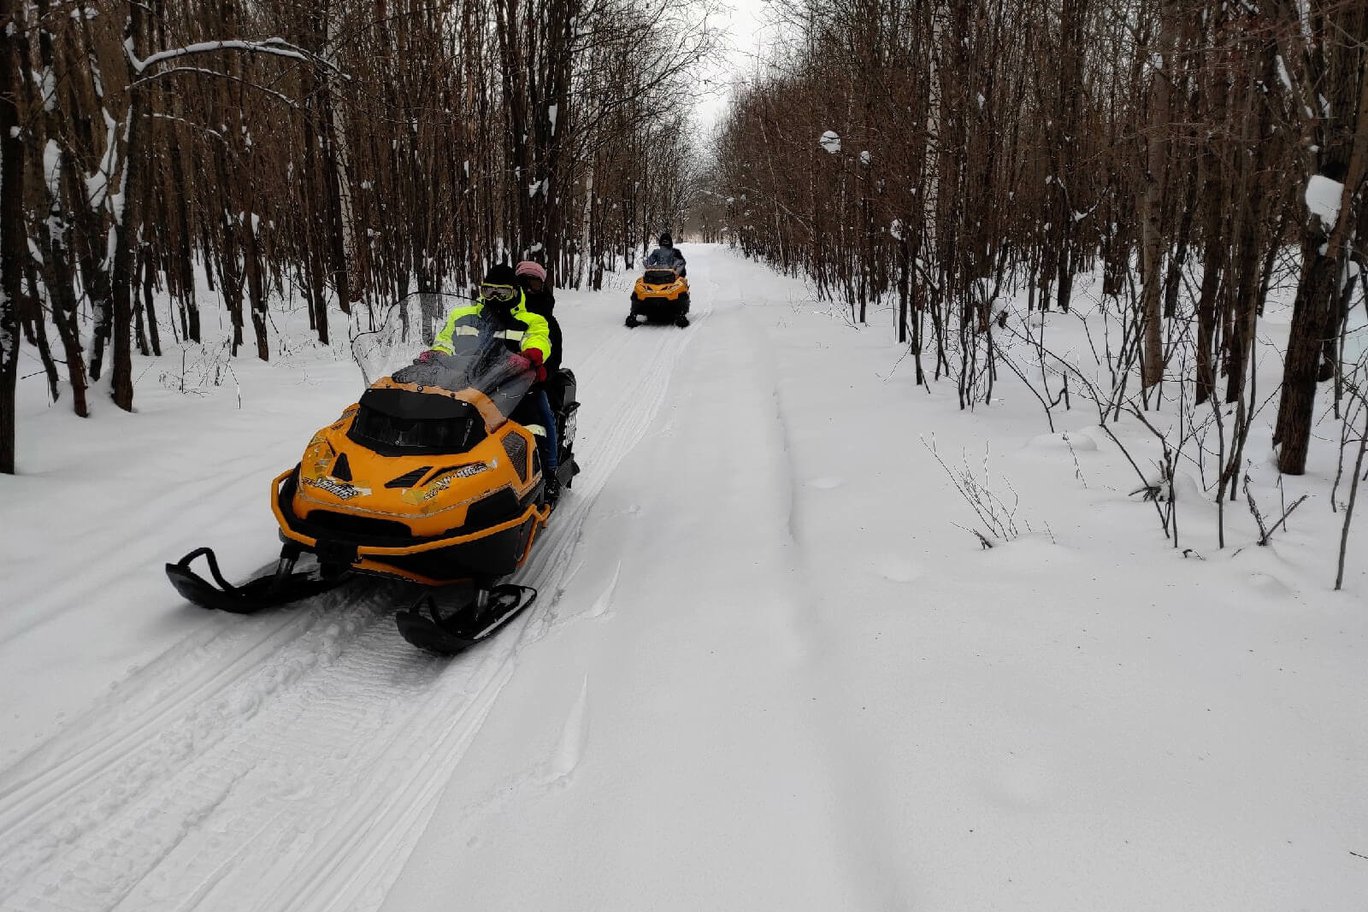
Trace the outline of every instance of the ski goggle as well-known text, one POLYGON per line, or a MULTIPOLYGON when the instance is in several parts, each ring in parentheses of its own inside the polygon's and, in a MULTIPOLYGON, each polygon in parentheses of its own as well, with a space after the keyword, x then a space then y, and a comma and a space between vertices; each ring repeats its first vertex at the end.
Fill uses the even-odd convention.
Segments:
POLYGON ((482 284, 479 289, 481 298, 503 302, 510 302, 517 297, 518 291, 514 286, 497 284, 482 284))

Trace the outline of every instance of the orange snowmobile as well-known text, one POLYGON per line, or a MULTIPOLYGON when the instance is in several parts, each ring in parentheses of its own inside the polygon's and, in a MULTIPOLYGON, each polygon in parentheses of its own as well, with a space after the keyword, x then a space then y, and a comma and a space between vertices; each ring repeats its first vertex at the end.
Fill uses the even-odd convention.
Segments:
POLYGON ((647 266, 642 276, 638 278, 631 296, 631 308, 624 324, 629 328, 636 327, 639 317, 650 323, 673 323, 681 328, 689 325, 688 313, 690 304, 690 291, 687 279, 672 267, 658 266, 647 266))
MULTIPOLYGON (((521 568, 551 513, 534 433, 535 408, 524 422, 519 407, 534 380, 534 372, 511 365, 503 340, 493 336, 456 336, 456 353, 409 365, 377 379, 335 422, 315 433, 298 464, 272 481, 271 503, 284 544, 275 571, 237 587, 224 580, 211 548, 199 548, 165 569, 180 595, 201 606, 246 614, 316 595, 360 573, 400 579, 426 587, 422 597, 395 616, 402 635, 414 644, 438 653, 453 654, 494 633, 536 599, 536 589, 496 582, 521 568), (217 587, 190 570, 191 562, 203 555, 217 587), (317 566, 304 573, 294 569, 302 557, 310 554, 317 566)), ((569 487, 574 476, 575 384, 572 372, 563 370, 564 403, 558 415, 562 487, 569 487)), ((352 341, 367 378, 390 357, 392 329, 383 328, 352 341)))

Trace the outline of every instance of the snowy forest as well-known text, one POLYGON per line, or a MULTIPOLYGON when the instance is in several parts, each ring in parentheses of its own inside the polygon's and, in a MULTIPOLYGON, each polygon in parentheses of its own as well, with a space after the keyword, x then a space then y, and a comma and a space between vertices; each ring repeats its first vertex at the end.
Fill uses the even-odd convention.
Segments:
POLYGON ((684 220, 788 271, 811 275, 820 293, 847 301, 860 322, 870 302, 897 299, 899 340, 909 344, 919 376, 954 375, 964 404, 989 395, 998 300, 1023 287, 1033 308, 1069 310, 1077 275, 1100 270, 1122 334, 1108 361, 1124 385, 1135 367, 1141 395, 1166 381, 1191 388, 1191 400, 1236 403, 1227 476, 1236 472, 1251 408, 1250 351, 1270 286, 1295 283, 1297 315, 1277 400, 1280 470, 1304 472, 1318 383, 1333 381, 1335 413, 1363 414, 1363 364, 1345 360, 1346 316, 1368 286, 1363 180, 1368 168, 1368 84, 1363 75, 1368 9, 1354 0, 1236 4, 1062 0, 1058 3, 776 3, 783 39, 740 92, 706 161, 687 124, 692 82, 718 36, 680 1, 645 10, 614 2, 347 2, 80 3, 13 0, 5 11, 3 296, 0 300, 0 471, 14 471, 13 399, 20 337, 38 353, 54 399, 63 378, 75 413, 86 415, 88 387, 108 370, 113 402, 132 408, 131 349, 159 354, 162 336, 200 340, 194 273, 202 267, 233 316, 234 343, 268 359, 267 302, 285 288, 307 298, 319 340, 328 340, 328 300, 342 307, 470 282, 486 263, 535 252, 565 285, 595 287, 658 227, 684 220), (157 316, 151 301, 162 290, 175 302, 171 319, 157 316))
POLYGON ((3 290, 0 294, 0 472, 14 471, 14 390, 20 338, 38 354, 53 397, 65 396, 78 416, 87 414, 90 385, 108 375, 110 396, 123 409, 133 408, 131 350, 159 355, 164 340, 201 340, 195 276, 202 269, 232 315, 233 347, 267 360, 269 303, 285 294, 306 298, 319 341, 329 341, 329 303, 341 308, 478 281, 485 264, 536 252, 568 284, 599 287, 605 269, 632 257, 657 225, 679 219, 698 163, 683 125, 693 103, 688 81, 716 37, 683 0, 664 0, 648 9, 617 1, 473 0, 443 4, 422 0, 152 0, 5 0, 3 59, 3 290), (174 310, 159 315, 152 303, 160 292, 170 296, 174 310))
POLYGON ((1347 315, 1368 288, 1368 208, 1363 205, 1368 145, 1368 6, 1357 0, 1258 3, 1064 1, 1048 4, 1004 2, 926 4, 874 1, 790 6, 790 42, 775 70, 743 91, 722 133, 718 179, 738 244, 787 270, 808 273, 827 294, 846 300, 859 321, 870 302, 897 297, 899 337, 910 344, 918 375, 956 375, 964 402, 989 395, 996 315, 1003 295, 1024 287, 1032 308, 1069 310, 1077 276, 1097 269, 1122 330, 1108 363, 1124 383, 1136 367, 1141 393, 1166 382, 1189 387, 1195 405, 1212 399, 1239 404, 1226 475, 1238 470, 1247 415, 1260 394, 1249 386, 1251 349, 1271 284, 1295 283, 1296 311, 1278 403, 1279 468, 1290 475, 1304 471, 1318 382, 1334 381, 1334 408, 1364 420, 1364 363, 1344 361, 1347 315))

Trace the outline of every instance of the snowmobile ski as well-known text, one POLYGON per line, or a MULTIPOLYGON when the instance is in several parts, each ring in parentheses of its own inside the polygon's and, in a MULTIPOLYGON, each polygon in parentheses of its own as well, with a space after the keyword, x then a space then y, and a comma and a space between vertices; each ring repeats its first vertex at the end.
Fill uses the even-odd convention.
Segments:
POLYGON ((454 608, 442 609, 436 593, 425 593, 407 609, 400 610, 395 617, 398 628, 404 639, 414 646, 439 655, 454 655, 493 635, 520 613, 535 602, 537 592, 535 588, 512 584, 503 584, 489 588, 476 590, 471 598, 454 608))
POLYGON ((181 596, 200 607, 238 614, 250 614, 313 596, 338 586, 346 579, 345 574, 328 579, 311 573, 293 572, 300 553, 287 547, 283 551, 273 572, 236 586, 228 582, 221 573, 212 548, 202 547, 187 554, 178 562, 165 564, 168 578, 181 596), (205 558, 213 583, 205 579, 189 567, 201 555, 205 558))

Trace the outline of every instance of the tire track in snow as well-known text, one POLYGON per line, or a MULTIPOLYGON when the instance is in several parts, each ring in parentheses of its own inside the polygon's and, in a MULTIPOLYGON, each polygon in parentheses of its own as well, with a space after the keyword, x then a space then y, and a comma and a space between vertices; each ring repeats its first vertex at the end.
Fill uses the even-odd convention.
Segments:
MULTIPOLYGON (((568 560, 583 539, 591 505, 595 502, 627 452, 645 436, 664 402, 674 365, 682 355, 691 336, 670 327, 661 331, 661 337, 652 341, 645 370, 639 371, 637 384, 617 384, 603 413, 618 416, 596 440, 597 465, 588 462, 551 522, 555 535, 529 559, 526 571, 539 587, 551 588, 569 578, 568 560)), ((527 633, 530 642, 538 640, 553 628, 559 614, 559 592, 553 592, 550 609, 536 613, 527 633)), ((631 345, 632 339, 625 339, 601 353, 609 368, 621 359, 620 353, 631 345)), ((644 327, 629 331, 623 326, 623 336, 635 337, 644 327)))
MULTIPOLYGON (((262 479, 262 485, 251 485, 254 494, 264 493, 266 482, 278 472, 259 462, 255 468, 212 479, 196 478, 160 495, 153 510, 130 514, 96 516, 88 527, 99 531, 73 536, 73 550, 81 554, 81 572, 54 580, 46 579, 14 593, 14 603, 23 606, 23 616, 7 624, 0 634, 0 645, 15 640, 46 624, 58 621, 70 607, 87 604, 107 594, 109 579, 116 579, 127 569, 129 556, 128 542, 157 542, 163 539, 167 516, 181 515, 192 509, 214 516, 235 504, 246 482, 252 478, 262 479), (104 530, 112 523, 118 523, 119 535, 110 537, 104 530)), ((151 564, 160 570, 161 560, 151 560, 151 564)), ((175 469, 167 469, 169 477, 176 477, 175 469)), ((143 548, 140 557, 145 557, 151 549, 143 548)))
POLYGON ((0 898, 18 887, 25 877, 66 855, 90 834, 102 831, 129 809, 159 804, 158 791, 169 776, 213 751, 220 742, 251 722, 264 707, 336 658, 358 631, 380 619, 365 607, 365 589, 345 593, 343 599, 307 606, 297 617, 272 625, 263 637, 252 637, 246 648, 234 653, 219 649, 238 638, 220 636, 167 660, 154 662, 12 771, 27 776, 0 795, 0 898))
MULTIPOLYGON (((577 377, 588 378, 590 389, 598 390, 594 377, 619 372, 626 352, 634 349, 645 356, 646 382, 636 385, 616 383, 611 399, 598 405, 599 414, 611 420, 595 447, 587 449, 586 467, 562 501, 543 541, 520 575, 521 581, 551 595, 486 646, 499 673, 506 672, 497 689, 510 679, 522 649, 541 639, 555 627, 562 587, 576 569, 569 561, 583 537, 592 506, 627 452, 647 433, 663 403, 674 364, 681 358, 690 336, 665 330, 649 347, 629 341, 629 332, 622 327, 577 367, 577 377)), ((396 835, 387 851, 396 862, 371 872, 367 891, 347 896, 313 896, 307 904, 278 907, 322 912, 337 908, 373 909, 378 907, 430 818, 442 790, 480 726, 453 729, 452 736, 460 739, 460 748, 424 778, 424 799, 413 804, 411 819, 391 831, 396 835)), ((583 740, 584 706, 572 726, 583 740)), ((598 431, 597 419, 584 424, 593 432, 598 431)))
POLYGON ((378 905, 416 842, 441 792, 516 667, 518 652, 553 629, 563 586, 595 501, 627 451, 645 435, 664 400, 672 368, 697 330, 625 329, 617 323, 576 367, 584 405, 579 449, 584 466, 520 578, 551 595, 498 637, 456 662, 430 659, 403 642, 373 598, 387 587, 371 586, 262 618, 230 619, 215 633, 198 634, 123 681, 115 693, 6 773, 19 781, 0 792, 0 906, 6 910, 241 908, 244 895, 270 909, 370 909, 378 905), (639 383, 607 382, 633 365, 639 383))
MULTIPOLYGON (((840 828, 832 834, 850 847, 842 854, 852 866, 851 883, 860 884, 865 892, 861 907, 896 909, 910 906, 906 887, 888 874, 898 869, 887 848, 898 843, 885 829, 887 818, 881 796, 888 793, 870 786, 874 772, 863 758, 870 749, 827 700, 805 707, 806 720, 813 732, 814 753, 828 770, 828 778, 838 798, 840 828)), ((825 641, 828 634, 821 621, 820 601, 827 595, 809 570, 812 565, 803 531, 802 494, 799 484, 800 472, 794 440, 794 425, 781 382, 779 359, 768 355, 769 375, 774 377, 772 427, 780 468, 773 474, 778 493, 785 505, 784 532, 786 540, 786 598, 782 601, 790 630, 806 644, 825 641)), ((756 346, 769 354, 777 349, 768 327, 750 313, 744 313, 748 338, 766 340, 767 344, 756 346)), ((803 660, 810 665, 822 662, 823 651, 809 648, 803 660)))

